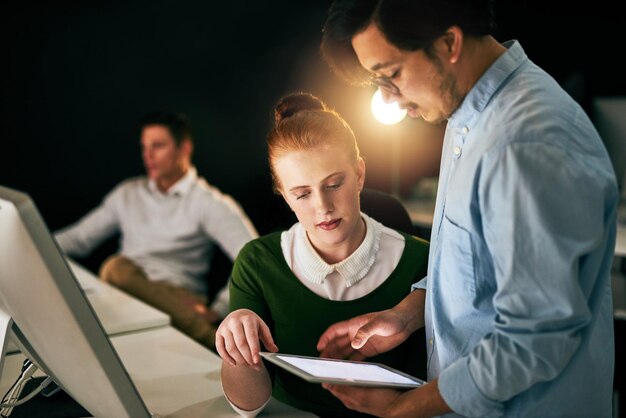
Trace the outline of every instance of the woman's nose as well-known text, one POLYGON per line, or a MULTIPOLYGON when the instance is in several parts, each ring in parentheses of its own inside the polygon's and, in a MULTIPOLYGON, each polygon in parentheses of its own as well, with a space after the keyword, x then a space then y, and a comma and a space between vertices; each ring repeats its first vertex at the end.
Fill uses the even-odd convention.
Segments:
POLYGON ((317 194, 316 209, 317 213, 323 215, 332 212, 334 209, 334 207, 331 199, 323 193, 317 194))

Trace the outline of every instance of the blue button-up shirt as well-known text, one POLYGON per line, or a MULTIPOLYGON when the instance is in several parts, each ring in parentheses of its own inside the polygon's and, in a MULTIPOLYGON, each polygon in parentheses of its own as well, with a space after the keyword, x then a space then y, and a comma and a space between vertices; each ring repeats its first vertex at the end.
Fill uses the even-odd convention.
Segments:
POLYGON ((427 336, 429 379, 438 378, 442 397, 457 414, 475 417, 501 416, 514 417, 611 417, 614 358, 614 341, 610 275, 616 232, 617 185, 610 160, 598 134, 582 108, 561 89, 553 79, 529 60, 518 42, 508 42, 508 50, 483 75, 448 122, 444 142, 427 277, 414 286, 427 289, 425 315, 427 336))

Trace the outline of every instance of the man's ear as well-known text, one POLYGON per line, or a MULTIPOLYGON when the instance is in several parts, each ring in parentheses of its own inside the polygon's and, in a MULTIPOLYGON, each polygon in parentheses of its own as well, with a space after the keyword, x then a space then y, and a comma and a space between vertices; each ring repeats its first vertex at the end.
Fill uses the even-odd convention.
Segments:
POLYGON ((184 139, 180 144, 179 146, 181 151, 190 158, 192 154, 193 150, 193 145, 192 141, 188 139, 184 139))
POLYGON ((463 46, 464 36, 463 32, 460 27, 456 26, 451 26, 440 38, 442 45, 442 51, 445 55, 447 61, 453 64, 459 61, 463 46))

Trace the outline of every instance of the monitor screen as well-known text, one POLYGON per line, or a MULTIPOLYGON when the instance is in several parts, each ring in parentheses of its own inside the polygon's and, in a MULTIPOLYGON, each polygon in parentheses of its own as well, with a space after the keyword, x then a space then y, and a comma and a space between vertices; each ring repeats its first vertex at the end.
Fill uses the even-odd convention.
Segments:
POLYGON ((33 202, 27 194, 0 186, 0 307, 13 320, 12 329, 22 352, 95 417, 147 417, 151 416, 81 288, 33 202))
POLYGON ((626 185, 624 184, 626 180, 626 97, 614 96, 616 97, 609 96, 605 97, 595 97, 592 103, 592 120, 601 137, 610 156, 622 196, 626 195, 626 185))

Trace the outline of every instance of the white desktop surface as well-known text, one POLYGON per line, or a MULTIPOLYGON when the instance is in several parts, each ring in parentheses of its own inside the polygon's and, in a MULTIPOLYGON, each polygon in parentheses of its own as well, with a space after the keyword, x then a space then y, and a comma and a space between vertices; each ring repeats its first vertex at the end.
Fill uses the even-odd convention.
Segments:
MULTIPOLYGON (((217 355, 171 327, 161 328, 112 338, 113 343, 150 411, 166 415, 171 418, 212 417, 238 417, 223 395, 220 379, 221 360, 217 355)), ((264 413, 272 416, 299 417, 314 417, 315 415, 297 410, 272 399, 264 413)))
POLYGON ((617 216, 618 220, 617 225, 617 233, 615 251, 615 255, 621 257, 626 257, 626 196, 623 196, 618 207, 618 211, 617 216))
POLYGON ((89 271, 72 260, 67 260, 77 280, 84 291, 106 332, 110 336, 133 331, 162 326, 170 324, 170 316, 151 306, 100 280, 89 271))
POLYGON ((621 257, 626 257, 626 223, 619 222, 617 228, 617 233, 615 251, 615 255, 621 257))
MULTIPOLYGON (((118 354, 149 410, 166 418, 205 418, 238 417, 223 395, 220 380, 221 359, 214 353, 171 326, 169 316, 109 285, 100 281, 90 272, 71 260, 67 260, 118 354)), ((19 351, 8 349, 14 353, 6 356, 4 366, 0 373, 0 397, 5 394, 19 374, 24 357, 19 351)), ((315 415, 295 409, 272 398, 262 416, 299 418, 315 417, 315 415)), ((85 385, 90 382, 86 376, 85 385)))
MULTIPOLYGON (((146 405, 151 412, 160 414, 163 418, 234 418, 240 416, 233 411, 223 394, 220 381, 221 360, 217 355, 170 326, 111 337, 111 341, 146 405)), ((0 393, 4 395, 18 375, 24 357, 20 352, 7 356, 0 380, 0 393)), ((299 418, 316 417, 313 414, 295 409, 272 398, 262 416, 299 418)), ((87 376, 85 384, 90 383, 87 376)))
POLYGON ((98 279, 93 273, 82 266, 68 257, 66 257, 66 260, 75 277, 79 283, 82 289, 87 293, 98 288, 98 279))
MULTIPOLYGON (((92 273, 74 261, 68 258, 67 260, 70 267, 91 305, 107 335, 111 336, 158 327, 169 326, 171 322, 169 315, 151 306, 100 280, 92 273)), ((7 354, 19 351, 15 343, 10 340, 6 349, 7 354)))

